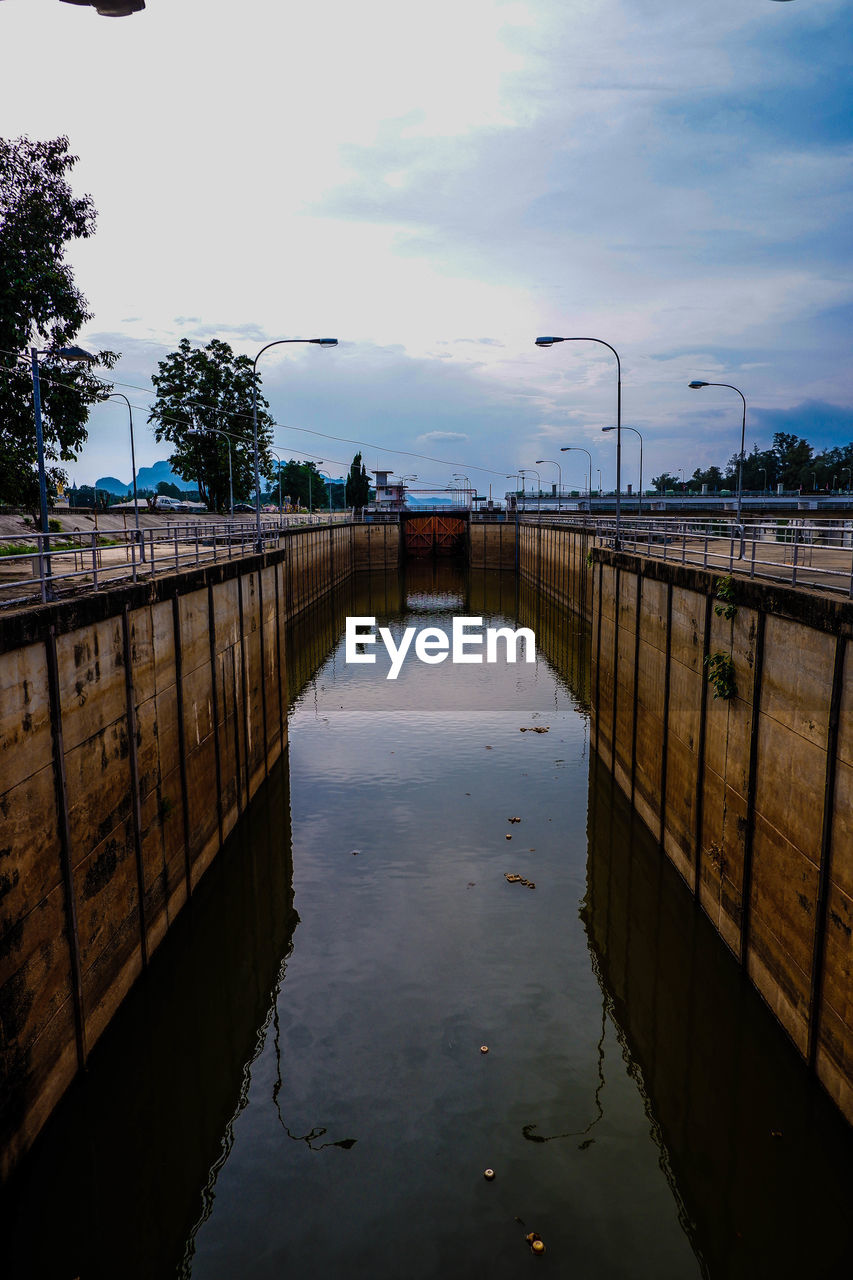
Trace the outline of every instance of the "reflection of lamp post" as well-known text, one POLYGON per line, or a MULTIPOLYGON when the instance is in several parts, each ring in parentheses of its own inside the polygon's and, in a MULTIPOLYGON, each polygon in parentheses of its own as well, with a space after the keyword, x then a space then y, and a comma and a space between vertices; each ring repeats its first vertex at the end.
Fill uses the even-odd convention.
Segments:
POLYGON ((576 446, 563 446, 559 451, 583 451, 587 456, 589 463, 587 492, 590 499, 591 497, 591 485, 592 467, 591 452, 582 447, 576 446))
MULTIPOLYGON (((639 474, 638 505, 638 517, 642 514, 643 473, 643 437, 639 430, 635 428, 623 425, 622 430, 628 430, 638 435, 640 443, 639 474)), ((609 432, 617 429, 613 426, 607 426, 602 428, 602 432, 609 432)))
MULTIPOLYGON (((96 363, 96 358, 78 346, 72 346, 51 350, 40 350, 35 347, 30 348, 31 369, 32 373, 38 471, 40 498, 40 513, 42 532, 45 536, 49 535, 47 507, 47 494, 41 404, 39 367, 38 360, 40 355, 56 355, 69 362, 91 364, 96 363)), ((42 599, 53 599, 53 594, 46 581, 51 575, 51 570, 48 538, 48 553, 43 552, 44 542, 39 539, 39 565, 42 599)))
POLYGON ((599 338, 577 337, 567 338, 550 336, 536 338, 535 345, 542 347, 549 347, 557 343, 567 341, 591 341, 605 346, 614 354, 617 364, 617 407, 616 424, 617 436, 616 465, 616 524, 614 545, 615 549, 619 549, 621 518, 621 362, 618 353, 609 343, 599 338))
POLYGON ((255 477, 256 499, 256 549, 259 554, 263 551, 263 542, 261 530, 260 503, 260 475, 257 412, 257 362, 261 355, 268 349, 274 346, 295 343, 305 343, 327 347, 335 347, 339 341, 335 338, 316 338, 314 339, 292 339, 276 340, 263 346, 254 358, 252 368, 253 416, 254 463, 255 477))
POLYGON ((548 461, 552 465, 557 466, 558 472, 558 513, 561 509, 561 499, 560 497, 562 489, 562 474, 559 462, 552 460, 541 459, 536 461, 538 466, 548 461))
POLYGON ((739 555, 742 559, 744 552, 744 541, 743 528, 741 523, 742 505, 742 481, 745 435, 746 400, 742 392, 736 387, 730 384, 693 380, 688 385, 690 389, 699 389, 709 386, 723 387, 734 390, 741 398, 743 403, 743 408, 741 442, 738 464, 738 474, 736 518, 740 531, 740 550, 739 555))

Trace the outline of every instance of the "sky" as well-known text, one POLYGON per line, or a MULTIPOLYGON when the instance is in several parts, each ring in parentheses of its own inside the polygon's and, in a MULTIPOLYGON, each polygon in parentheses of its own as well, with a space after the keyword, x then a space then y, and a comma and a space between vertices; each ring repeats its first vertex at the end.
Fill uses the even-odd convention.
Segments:
MULTIPOLYGON (((267 351, 259 364, 284 457, 315 458, 321 471, 340 476, 361 442, 366 463, 443 487, 460 471, 483 493, 504 494, 519 467, 536 468, 545 484, 583 485, 587 458, 560 446, 589 449, 605 488, 615 483, 615 433, 600 433, 616 419, 616 361, 606 347, 587 341, 536 349, 537 334, 602 339, 618 350, 622 365, 622 420, 644 436, 644 485, 657 473, 724 463, 740 446, 741 400, 725 388, 687 389, 691 378, 734 384, 748 400, 746 446, 770 447, 774 430, 793 431, 821 447, 853 440, 851 228, 853 224, 853 21, 848 0, 435 0, 426 6, 391 0, 325 0, 320 6, 249 0, 148 0, 145 12, 114 20, 57 0, 0 0, 0 116, 4 136, 70 137, 75 192, 93 196, 98 231, 67 254, 94 316, 81 343, 123 353, 112 379, 133 403, 138 466, 168 456, 146 422, 155 367, 184 337, 201 346, 216 336, 250 357, 275 338, 337 336, 335 350, 296 344, 267 351)), ((104 475, 131 477, 126 409, 114 401, 91 412, 89 442, 69 473, 80 484, 104 475)), ((637 438, 625 433, 623 484, 637 480, 637 438)))

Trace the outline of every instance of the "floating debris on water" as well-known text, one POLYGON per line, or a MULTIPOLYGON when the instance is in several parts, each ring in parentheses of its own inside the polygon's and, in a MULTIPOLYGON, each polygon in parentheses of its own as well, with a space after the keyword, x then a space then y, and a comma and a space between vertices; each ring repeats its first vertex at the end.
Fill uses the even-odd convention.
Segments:
POLYGON ((523 733, 530 732, 538 733, 540 734, 549 732, 551 726, 530 726, 528 727, 522 727, 518 730, 523 733))
POLYGON ((480 1045, 480 1054, 487 1054, 489 1051, 489 1047, 486 1045, 480 1045))
POLYGON ((488 1168, 484 1170, 484 1178, 487 1180, 493 1180, 495 1177, 495 1172, 492 1168, 488 1168))
POLYGON ((526 887, 533 889, 535 889, 535 883, 515 873, 505 873, 505 879, 510 883, 519 883, 526 887))
POLYGON ((508 816, 507 821, 511 824, 516 824, 521 822, 521 818, 517 816, 509 817, 508 816))

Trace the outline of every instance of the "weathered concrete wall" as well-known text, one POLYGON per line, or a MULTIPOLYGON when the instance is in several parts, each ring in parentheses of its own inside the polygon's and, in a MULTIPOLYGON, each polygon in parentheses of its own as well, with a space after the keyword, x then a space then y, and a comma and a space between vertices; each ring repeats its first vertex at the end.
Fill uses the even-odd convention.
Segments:
POLYGON ((705 572, 600 550, 594 552, 592 697, 597 750, 803 1056, 809 1061, 844 1114, 853 1121, 853 872, 853 688, 848 640, 853 630, 853 605, 816 594, 757 584, 734 575, 732 602, 716 599, 721 579, 705 572), (716 696, 706 665, 716 654, 731 662, 736 686, 730 697, 716 696))
POLYGON ((533 584, 543 596, 573 610, 589 621, 592 616, 592 575, 587 559, 588 552, 593 543, 592 533, 583 526, 557 522, 552 523, 521 520, 518 525, 518 568, 522 580, 533 584))
POLYGON ((469 522, 469 563, 472 568, 503 568, 514 569, 516 565, 516 536, 517 526, 514 520, 494 522, 469 522))
POLYGON ((399 558, 399 528, 341 525, 287 531, 274 551, 0 617, 0 1081, 0 1177, 5 1176, 33 1139, 88 1054, 286 744, 287 691, 284 660, 289 622, 360 568, 381 567, 399 558))

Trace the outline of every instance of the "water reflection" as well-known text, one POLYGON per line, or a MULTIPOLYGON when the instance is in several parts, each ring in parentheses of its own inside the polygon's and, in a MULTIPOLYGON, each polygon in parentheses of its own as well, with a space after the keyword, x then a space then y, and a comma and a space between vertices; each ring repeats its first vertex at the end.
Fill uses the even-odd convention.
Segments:
POLYGON ((291 747, 96 1051, 90 1072, 63 1104, 2 1204, 3 1262, 10 1277, 281 1278, 514 1277, 529 1260, 528 1230, 542 1234, 553 1273, 603 1277, 835 1276, 853 1243, 846 1221, 853 1164, 847 1130, 814 1086, 672 871, 588 753, 588 629, 511 576, 415 561, 400 575, 364 576, 304 614, 287 633, 291 747), (536 666, 409 668, 393 683, 381 667, 346 667, 338 643, 347 614, 375 615, 383 625, 447 624, 454 613, 534 628, 541 656, 536 666), (507 877, 534 881, 532 893, 507 877))
POLYGON ((588 891, 584 914, 591 947, 623 1045, 625 1058, 645 1103, 664 1169, 682 1208, 685 1227, 712 1277, 839 1277, 848 1273, 853 1241, 853 1143, 847 1127, 811 1077, 688 893, 603 767, 596 762, 590 775, 588 891))

